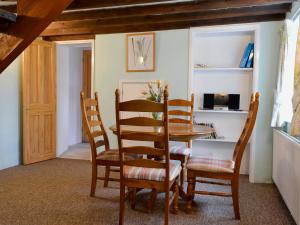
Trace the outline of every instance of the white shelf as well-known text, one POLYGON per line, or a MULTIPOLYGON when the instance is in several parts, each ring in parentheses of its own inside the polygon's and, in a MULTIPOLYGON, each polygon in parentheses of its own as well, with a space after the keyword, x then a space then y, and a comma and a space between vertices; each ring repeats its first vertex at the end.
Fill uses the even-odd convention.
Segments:
POLYGON ((199 138, 201 139, 196 139, 193 141, 210 142, 215 142, 230 143, 235 143, 239 140, 235 139, 226 138, 222 139, 221 138, 219 139, 203 139, 199 138))
POLYGON ((194 68, 194 72, 209 71, 253 71, 253 68, 238 68, 240 67, 231 68, 223 67, 225 68, 218 67, 220 68, 213 68, 207 67, 209 68, 194 68))
POLYGON ((202 109, 198 110, 194 110, 194 112, 203 113, 215 113, 230 114, 248 114, 248 111, 242 110, 242 111, 226 110, 207 110, 202 109))

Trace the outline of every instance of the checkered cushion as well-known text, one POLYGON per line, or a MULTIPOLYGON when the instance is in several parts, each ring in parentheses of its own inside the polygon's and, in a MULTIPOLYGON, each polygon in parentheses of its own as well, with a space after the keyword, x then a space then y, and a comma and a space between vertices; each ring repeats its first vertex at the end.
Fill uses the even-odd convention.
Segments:
MULTIPOLYGON (((124 169, 124 177, 130 179, 147 180, 160 181, 164 181, 165 179, 165 169, 157 168, 133 167, 135 166, 125 166, 124 169)), ((181 162, 176 160, 170 160, 170 181, 177 177, 180 174, 181 170, 181 162)))
MULTIPOLYGON (((119 161, 119 151, 117 150, 105 150, 107 151, 103 151, 98 154, 97 159, 101 160, 112 161, 119 161)), ((128 160, 133 158, 129 156, 125 156, 125 160, 128 160)))
POLYGON ((191 151, 191 149, 184 146, 176 145, 174 146, 170 146, 170 154, 179 155, 189 156, 191 151))
POLYGON ((192 170, 209 172, 222 173, 233 173, 234 171, 234 161, 230 160, 225 160, 213 159, 201 157, 192 157, 188 160, 187 167, 188 169, 192 170))

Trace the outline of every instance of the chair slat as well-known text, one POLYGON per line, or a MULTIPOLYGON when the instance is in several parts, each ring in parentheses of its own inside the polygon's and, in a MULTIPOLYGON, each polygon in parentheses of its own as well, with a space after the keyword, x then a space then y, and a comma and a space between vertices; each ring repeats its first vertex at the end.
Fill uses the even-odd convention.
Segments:
POLYGON ((139 100, 134 100, 122 102, 119 105, 119 110, 121 111, 140 112, 163 112, 164 110, 164 105, 161 103, 152 102, 152 101, 137 99, 139 100))
POLYGON ((87 116, 96 116, 100 114, 96 111, 94 110, 87 110, 86 112, 87 116))
POLYGON ((86 107, 96 106, 98 103, 95 99, 84 99, 84 103, 86 107))
POLYGON ((147 155, 160 156, 164 156, 166 153, 167 152, 163 149, 156 148, 145 146, 134 146, 130 147, 126 147, 122 148, 122 151, 126 153, 135 154, 147 155))
POLYGON ((123 139, 128 140, 145 141, 149 141, 160 142, 164 141, 164 139, 163 135, 154 134, 150 133, 140 132, 131 132, 125 133, 121 133, 120 138, 123 139))
POLYGON ((185 116, 190 116, 193 114, 190 112, 179 110, 171 110, 167 113, 170 115, 185 116))
POLYGON ((97 120, 91 120, 90 122, 89 120, 89 125, 92 127, 100 126, 101 124, 101 122, 97 120))
POLYGON ((193 102, 187 100, 179 99, 171 99, 173 100, 169 100, 168 103, 169 106, 192 106, 193 104, 193 102))
POLYGON ((136 160, 132 160, 124 161, 124 165, 131 166, 139 167, 150 168, 166 168, 166 164, 167 163, 158 161, 147 159, 134 159, 136 160))
POLYGON ((103 135, 104 134, 103 131, 98 130, 93 132, 92 133, 93 138, 96 138, 103 135))
POLYGON ((125 119, 121 119, 120 121, 120 125, 124 125, 139 126, 163 126, 164 124, 164 122, 160 120, 153 119, 148 117, 133 117, 131 118, 125 119))
POLYGON ((180 118, 171 118, 170 117, 169 122, 173 123, 177 123, 190 124, 191 122, 192 121, 180 118))

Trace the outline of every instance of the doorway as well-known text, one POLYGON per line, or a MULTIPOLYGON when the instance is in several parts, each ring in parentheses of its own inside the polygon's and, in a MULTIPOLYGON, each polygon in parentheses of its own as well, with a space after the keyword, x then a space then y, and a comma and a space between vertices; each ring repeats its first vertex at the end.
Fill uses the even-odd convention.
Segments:
POLYGON ((93 41, 81 41, 79 42, 61 42, 57 43, 56 53, 57 55, 57 157, 75 159, 90 160, 90 147, 83 131, 82 120, 80 105, 80 91, 83 90, 87 96, 91 96, 93 83, 93 41))

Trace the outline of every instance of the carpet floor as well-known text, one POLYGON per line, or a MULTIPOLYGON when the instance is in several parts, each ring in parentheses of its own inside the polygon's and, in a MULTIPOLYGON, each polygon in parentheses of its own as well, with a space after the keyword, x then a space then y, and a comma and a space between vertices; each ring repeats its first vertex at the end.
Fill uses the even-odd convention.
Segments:
MULTIPOLYGON (((103 188, 103 182, 98 182, 96 197, 89 198, 91 165, 88 161, 64 159, 57 159, 26 166, 20 166, 0 171, 0 225, 118 225, 119 193, 118 184, 111 182, 108 188, 103 188)), ((170 225, 289 225, 295 225, 293 220, 275 186, 271 184, 249 184, 247 176, 241 176, 240 183, 240 197, 241 221, 233 220, 234 215, 231 198, 226 198, 203 196, 195 197, 196 204, 192 214, 185 214, 185 203, 181 199, 179 203, 180 210, 178 215, 170 214, 170 225)), ((125 225, 154 225, 163 224, 163 205, 164 195, 159 193, 153 214, 146 213, 146 202, 149 196, 149 190, 137 194, 137 201, 136 210, 132 210, 127 203, 125 214, 125 225)), ((220 189, 227 189, 227 187, 220 187, 220 189)), ((204 184, 203 189, 207 188, 204 184)))

